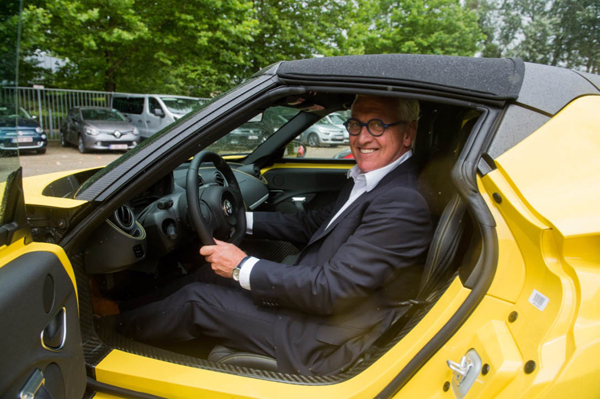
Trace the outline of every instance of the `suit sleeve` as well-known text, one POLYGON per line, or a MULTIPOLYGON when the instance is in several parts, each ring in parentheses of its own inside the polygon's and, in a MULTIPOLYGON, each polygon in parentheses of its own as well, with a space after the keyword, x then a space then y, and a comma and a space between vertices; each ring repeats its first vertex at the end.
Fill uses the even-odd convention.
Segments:
POLYGON ((328 219, 334 206, 334 203, 324 208, 318 210, 307 212, 299 212, 295 214, 290 214, 267 212, 255 212, 253 215, 254 221, 252 235, 259 238, 266 238, 287 241, 302 247, 306 245, 312 236, 318 229, 323 222, 328 219))
MULTIPOLYGON (((430 216, 426 202, 418 192, 411 189, 402 188, 391 190, 373 200, 364 210, 359 224, 326 264, 320 265, 301 264, 297 266, 287 266, 264 260, 259 261, 254 267, 251 277, 252 294, 256 303, 275 303, 281 307, 303 311, 315 314, 327 315, 353 307, 398 275, 403 268, 415 265, 424 255, 430 243, 432 231, 430 216)), ((344 229, 345 225, 341 223, 334 229, 344 229)))

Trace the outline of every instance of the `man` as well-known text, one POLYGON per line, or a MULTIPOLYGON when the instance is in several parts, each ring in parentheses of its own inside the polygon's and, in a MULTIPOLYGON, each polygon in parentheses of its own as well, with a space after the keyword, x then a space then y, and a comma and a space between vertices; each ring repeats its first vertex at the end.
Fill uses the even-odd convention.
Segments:
POLYGON ((358 96, 352 107, 352 118, 345 123, 350 134, 350 145, 357 165, 349 171, 349 180, 335 204, 320 211, 296 214, 250 213, 248 223, 253 235, 306 244, 293 267, 248 256, 235 245, 217 241, 217 245, 201 247, 200 251, 217 275, 239 281, 239 285, 228 286, 199 282, 189 284, 167 298, 121 315, 122 332, 137 339, 149 341, 162 339, 183 341, 195 338, 201 334, 221 338, 226 346, 276 358, 280 371, 310 375, 330 374, 345 371, 388 328, 402 308, 398 303, 415 296, 421 273, 421 261, 430 242, 432 230, 427 204, 417 190, 416 168, 411 158, 411 148, 416 132, 419 109, 418 102, 390 97, 358 96))

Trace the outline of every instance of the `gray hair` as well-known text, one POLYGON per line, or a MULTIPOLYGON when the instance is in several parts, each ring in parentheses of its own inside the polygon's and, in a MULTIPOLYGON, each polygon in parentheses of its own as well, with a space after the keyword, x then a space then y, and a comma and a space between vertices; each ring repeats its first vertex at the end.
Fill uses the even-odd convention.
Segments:
POLYGON ((414 121, 418 121, 420 110, 419 100, 409 98, 393 97, 372 96, 366 95, 357 95, 352 105, 352 109, 354 109, 354 106, 361 97, 375 97, 381 99, 386 99, 386 101, 396 101, 396 112, 398 120, 408 122, 414 121))
POLYGON ((398 98, 398 105, 397 109, 399 120, 410 122, 413 121, 418 121, 420 110, 419 100, 414 99, 406 98, 398 98))

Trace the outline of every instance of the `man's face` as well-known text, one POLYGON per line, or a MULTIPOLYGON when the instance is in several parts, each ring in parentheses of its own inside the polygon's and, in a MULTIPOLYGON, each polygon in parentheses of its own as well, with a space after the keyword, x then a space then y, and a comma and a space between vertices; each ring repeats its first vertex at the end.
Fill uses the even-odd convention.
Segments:
MULTIPOLYGON (((352 153, 361 171, 365 173, 381 168, 393 162, 410 149, 416 130, 416 122, 404 123, 396 126, 388 127, 380 137, 375 137, 370 134, 365 125, 357 136, 350 135, 349 139, 352 153)), ((352 108, 352 117, 364 123, 372 119, 379 119, 388 124, 398 122, 397 101, 396 99, 370 96, 360 96, 355 102, 352 108)))

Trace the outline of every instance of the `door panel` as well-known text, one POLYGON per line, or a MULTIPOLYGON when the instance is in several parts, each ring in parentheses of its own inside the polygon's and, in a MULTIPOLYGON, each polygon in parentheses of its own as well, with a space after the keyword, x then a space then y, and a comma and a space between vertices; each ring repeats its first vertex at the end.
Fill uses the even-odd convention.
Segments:
POLYGON ((297 164, 288 163, 284 164, 276 164, 271 168, 262 172, 268 183, 270 193, 267 210, 293 213, 299 209, 310 210, 322 208, 335 201, 340 191, 347 180, 347 170, 353 166, 352 164, 297 164))
POLYGON ((31 244, 23 246, 22 242, 17 242, 1 251, 3 259, 15 257, 0 268, 0 311, 2 315, 0 326, 1 357, 0 366, 0 397, 18 398, 28 382, 34 386, 33 391, 37 390, 41 377, 45 380, 38 393, 42 398, 44 393, 50 393, 52 398, 81 398, 85 390, 86 378, 79 323, 77 298, 72 279, 56 254, 47 249, 63 250, 48 244, 31 244))

